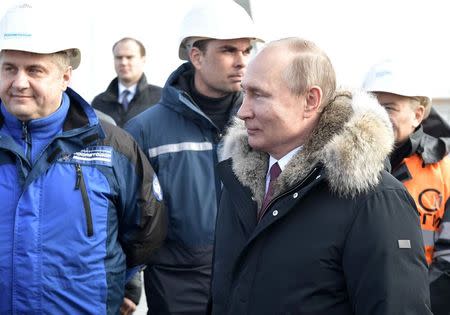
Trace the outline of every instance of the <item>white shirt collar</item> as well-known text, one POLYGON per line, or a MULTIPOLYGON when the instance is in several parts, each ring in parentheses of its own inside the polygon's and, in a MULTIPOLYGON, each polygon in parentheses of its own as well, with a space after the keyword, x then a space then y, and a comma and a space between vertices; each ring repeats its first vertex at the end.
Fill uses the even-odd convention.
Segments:
POLYGON ((137 83, 129 87, 125 87, 119 80, 118 85, 118 94, 119 102, 121 97, 121 96, 124 90, 126 90, 130 91, 129 99, 132 99, 134 96, 136 92, 137 87, 137 83))
POLYGON ((300 147, 295 148, 289 152, 284 156, 281 159, 277 160, 274 157, 270 156, 269 163, 269 168, 268 168, 270 171, 271 166, 277 162, 278 162, 279 165, 281 170, 283 171, 286 166, 291 159, 295 154, 301 150, 302 146, 298 146, 300 147))
POLYGON ((279 160, 277 160, 271 156, 270 157, 268 170, 266 174, 266 182, 265 191, 267 192, 270 180, 270 174, 269 176, 270 169, 277 161, 279 165, 281 170, 283 171, 286 166, 293 156, 302 149, 302 145, 298 147, 289 152, 279 160))

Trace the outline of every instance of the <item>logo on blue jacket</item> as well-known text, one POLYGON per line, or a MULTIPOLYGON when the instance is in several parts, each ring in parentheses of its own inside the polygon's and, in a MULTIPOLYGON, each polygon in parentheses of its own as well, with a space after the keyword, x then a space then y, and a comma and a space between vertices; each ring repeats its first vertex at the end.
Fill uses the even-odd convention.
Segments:
POLYGON ((98 165, 99 164, 107 166, 112 166, 112 148, 108 146, 95 146, 91 147, 88 147, 80 151, 70 154, 62 156, 58 161, 63 162, 75 163, 86 164, 94 164, 98 165))

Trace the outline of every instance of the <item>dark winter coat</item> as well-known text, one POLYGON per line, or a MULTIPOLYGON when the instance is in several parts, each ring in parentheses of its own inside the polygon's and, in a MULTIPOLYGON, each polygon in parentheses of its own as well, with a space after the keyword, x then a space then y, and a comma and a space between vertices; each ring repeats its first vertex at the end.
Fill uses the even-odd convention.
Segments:
POLYGON ((212 284, 212 314, 294 314, 335 315, 364 314, 397 315, 401 314, 420 315, 430 314, 427 270, 418 215, 412 199, 401 184, 382 168, 393 142, 393 135, 388 116, 375 100, 364 94, 343 94, 325 109, 317 126, 309 140, 287 165, 277 180, 275 195, 261 221, 257 224, 256 213, 261 205, 265 189, 265 180, 268 164, 268 154, 249 148, 246 130, 241 121, 231 128, 225 142, 224 154, 232 157, 218 165, 224 188, 217 219, 212 284))
POLYGON ((118 126, 123 127, 126 122, 138 114, 142 112, 159 101, 161 96, 161 88, 155 85, 147 84, 146 76, 143 74, 137 85, 136 93, 129 104, 128 111, 125 112, 122 105, 118 101, 118 78, 113 79, 106 90, 94 98, 92 102, 92 106, 97 109, 113 118, 118 126))
MULTIPOLYGON (((201 314, 205 312, 209 294, 214 236, 216 217, 221 188, 221 184, 215 169, 218 162, 218 149, 221 145, 222 136, 220 131, 194 101, 188 92, 188 83, 194 74, 193 66, 189 63, 185 63, 172 73, 164 87, 161 101, 130 121, 125 127, 143 148, 156 172, 162 189, 162 196, 169 212, 169 229, 166 242, 158 251, 145 271, 145 281, 146 293, 149 297, 149 308, 151 314, 201 314)), ((242 92, 233 95, 230 117, 236 112, 242 101, 242 92)))

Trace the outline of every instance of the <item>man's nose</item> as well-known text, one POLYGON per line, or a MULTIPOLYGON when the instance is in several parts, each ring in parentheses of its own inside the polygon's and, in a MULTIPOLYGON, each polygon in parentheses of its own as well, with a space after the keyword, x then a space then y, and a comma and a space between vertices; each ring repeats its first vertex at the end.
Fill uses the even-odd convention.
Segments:
POLYGON ((246 66, 248 62, 248 55, 243 52, 237 52, 235 58, 235 66, 241 68, 242 68, 246 66))
POLYGON ((238 118, 245 120, 246 118, 250 118, 252 116, 252 112, 250 107, 250 103, 248 97, 246 96, 245 95, 242 103, 237 113, 238 118))
POLYGON ((23 71, 18 71, 13 81, 13 82, 12 86, 17 89, 24 89, 29 87, 29 79, 25 72, 23 71))

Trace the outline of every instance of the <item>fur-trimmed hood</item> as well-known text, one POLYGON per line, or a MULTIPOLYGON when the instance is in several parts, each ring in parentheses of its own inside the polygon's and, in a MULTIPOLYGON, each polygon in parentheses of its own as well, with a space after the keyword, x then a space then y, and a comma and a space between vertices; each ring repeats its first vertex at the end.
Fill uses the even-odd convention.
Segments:
MULTIPOLYGON (((392 126, 385 110, 380 106, 375 98, 364 92, 338 92, 333 102, 324 109, 318 124, 308 141, 299 152, 291 160, 278 178, 275 188, 275 196, 297 183, 307 175, 318 162, 323 164, 331 191, 342 196, 352 197, 360 193, 367 191, 379 183, 380 173, 384 167, 384 163, 392 149, 394 141, 392 126)), ((236 118, 233 125, 229 129, 223 145, 222 159, 232 158, 233 171, 243 185, 249 187, 260 206, 265 193, 265 178, 268 167, 268 153, 254 150, 249 146, 247 132, 243 121, 236 118)))

